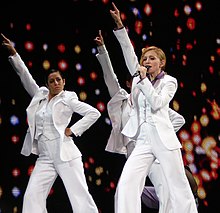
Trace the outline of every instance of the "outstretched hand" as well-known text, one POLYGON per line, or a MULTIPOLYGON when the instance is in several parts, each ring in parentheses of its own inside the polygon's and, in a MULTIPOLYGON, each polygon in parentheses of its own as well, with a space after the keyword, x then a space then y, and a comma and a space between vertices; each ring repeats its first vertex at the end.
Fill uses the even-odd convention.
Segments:
POLYGON ((93 40, 96 42, 97 46, 101 46, 104 45, 104 40, 100 29, 99 31, 99 35, 93 40))
POLYGON ((8 50, 10 54, 11 55, 12 55, 16 54, 16 50, 13 45, 11 41, 1 33, 1 36, 3 40, 2 42, 2 46, 8 50))
POLYGON ((112 1, 112 5, 114 9, 109 11, 111 12, 110 13, 116 24, 118 29, 123 27, 123 24, 121 19, 120 12, 114 3, 112 1))

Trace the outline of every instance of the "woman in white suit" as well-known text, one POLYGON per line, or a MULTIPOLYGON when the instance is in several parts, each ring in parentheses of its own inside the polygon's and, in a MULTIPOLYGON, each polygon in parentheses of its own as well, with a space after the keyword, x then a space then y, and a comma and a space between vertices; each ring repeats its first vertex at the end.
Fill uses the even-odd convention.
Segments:
POLYGON ((162 170, 168 185, 171 204, 171 211, 174 213, 196 213, 197 209, 196 204, 185 173, 181 150, 181 145, 179 141, 169 118, 169 104, 176 92, 178 84, 176 79, 163 71, 166 64, 166 57, 164 53, 160 48, 153 46, 143 49, 141 57, 140 64, 139 63, 133 47, 126 30, 123 25, 118 8, 112 2, 113 8, 110 13, 115 22, 117 27, 113 32, 120 44, 125 60, 126 64, 131 75, 134 76, 131 91, 131 98, 132 108, 127 122, 122 131, 123 135, 136 141, 134 149, 125 164, 118 183, 115 196, 115 213, 141 213, 141 195, 143 191, 146 177, 149 173, 152 165, 156 158, 159 160, 162 170))
POLYGON ((71 204, 74 213, 99 213, 94 201, 89 192, 84 172, 83 164, 80 151, 74 143, 72 137, 81 136, 89 127, 95 123, 100 116, 100 112, 95 108, 83 102, 79 101, 75 92, 64 90, 65 80, 60 71, 56 70, 47 71, 47 78, 46 87, 39 87, 32 77, 25 64, 8 38, 2 34, 3 41, 2 45, 10 52, 9 61, 20 78, 23 85, 26 90, 32 98, 31 102, 27 108, 27 113, 28 129, 21 152, 23 155, 28 156, 32 153, 38 155, 35 166, 32 172, 24 195, 22 213, 47 213, 46 200, 52 186, 58 175, 60 176, 63 182, 71 204), (67 128, 73 113, 79 113, 82 117, 69 128, 67 128))
MULTIPOLYGON (((124 154, 128 159, 135 145, 135 141, 121 134, 122 130, 129 118, 129 113, 131 110, 130 94, 120 86, 119 82, 112 66, 108 52, 104 43, 104 40, 100 30, 98 36, 94 39, 97 45, 98 52, 96 56, 102 68, 104 80, 109 92, 111 98, 107 106, 109 116, 112 122, 112 130, 106 147, 106 151, 115 153, 124 154)), ((149 186, 145 186, 142 195, 142 200, 145 205, 149 208, 159 209, 159 213, 166 213, 170 212, 170 197, 168 191, 168 187, 164 176, 158 160, 155 160, 151 167, 150 171, 148 176, 155 187, 149 186)), ((169 109, 169 117, 174 128, 176 133, 185 123, 185 119, 178 113, 171 109, 169 109)), ((132 76, 128 75, 126 79, 126 84, 129 91, 132 84, 132 76)))

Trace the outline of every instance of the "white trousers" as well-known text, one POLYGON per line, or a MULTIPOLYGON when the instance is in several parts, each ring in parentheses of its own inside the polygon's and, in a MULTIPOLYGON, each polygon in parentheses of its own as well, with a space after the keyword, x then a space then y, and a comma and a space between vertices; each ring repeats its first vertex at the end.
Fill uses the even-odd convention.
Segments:
POLYGON ((149 175, 149 177, 154 187, 156 193, 159 198, 159 213, 172 213, 173 211, 170 200, 170 195, 169 190, 166 179, 161 168, 161 166, 159 162, 155 161, 151 167, 149 175))
POLYGON ((38 147, 40 153, 30 177, 24 196, 23 203, 22 213, 47 213, 46 204, 46 200, 52 186, 56 179, 59 174, 63 182, 74 213, 98 213, 98 210, 94 201, 88 190, 87 182, 85 177, 83 163, 80 157, 70 161, 66 162, 61 161, 58 153, 58 141, 54 140, 52 141, 46 140, 42 136, 38 143, 38 147))
POLYGON ((194 197, 191 190, 190 186, 185 173, 184 166, 180 149, 174 150, 168 150, 162 143, 157 132, 155 127, 147 123, 143 123, 140 127, 138 136, 136 140, 136 145, 133 151, 127 160, 122 171, 116 190, 115 197, 115 213, 141 213, 141 196, 144 188, 146 175, 149 175, 150 170, 151 166, 156 158, 159 160, 161 167, 166 179, 170 195, 171 206, 173 213, 198 213, 194 197))
MULTIPOLYGON (((167 183, 160 165, 159 161, 155 160, 152 165, 149 172, 148 176, 150 180, 154 186, 145 186, 143 192, 141 196, 141 198, 143 202, 147 207, 155 209, 159 209, 159 213, 172 213, 172 209, 170 205, 170 197, 167 183)), ((127 146, 127 150, 128 156, 127 154, 128 158, 132 152, 134 148, 136 143, 132 140, 127 146)))

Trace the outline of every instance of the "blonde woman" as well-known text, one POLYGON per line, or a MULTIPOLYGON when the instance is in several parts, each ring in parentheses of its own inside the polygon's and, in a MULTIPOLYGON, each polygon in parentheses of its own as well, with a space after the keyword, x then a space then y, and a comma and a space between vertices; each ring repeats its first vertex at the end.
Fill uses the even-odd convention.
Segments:
POLYGON ((166 59, 165 53, 160 48, 153 46, 143 49, 141 57, 140 64, 139 63, 133 47, 126 30, 123 24, 120 16, 120 12, 114 3, 112 3, 113 9, 109 12, 116 24, 116 29, 112 30, 118 40, 122 50, 126 64, 130 73, 134 77, 132 82, 131 95, 132 110, 129 114, 129 118, 126 124, 122 130, 121 133, 137 142, 131 154, 125 164, 118 183, 115 196, 115 213, 141 213, 141 195, 143 191, 145 183, 145 178, 149 175, 150 169, 155 160, 158 159, 168 186, 171 204, 171 211, 174 213, 197 213, 196 203, 186 176, 181 151, 181 146, 170 119, 169 118, 169 104, 176 92, 178 85, 177 79, 165 73, 166 59))

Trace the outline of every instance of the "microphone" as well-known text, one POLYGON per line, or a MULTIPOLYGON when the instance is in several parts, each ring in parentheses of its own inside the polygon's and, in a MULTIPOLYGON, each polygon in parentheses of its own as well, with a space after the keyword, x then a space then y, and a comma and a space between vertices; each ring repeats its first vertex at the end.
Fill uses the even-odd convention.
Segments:
MULTIPOLYGON (((136 77, 140 75, 140 71, 136 71, 136 73, 132 76, 135 77, 136 77)), ((147 69, 147 73, 148 71, 151 66, 148 65, 144 67, 147 69)))

